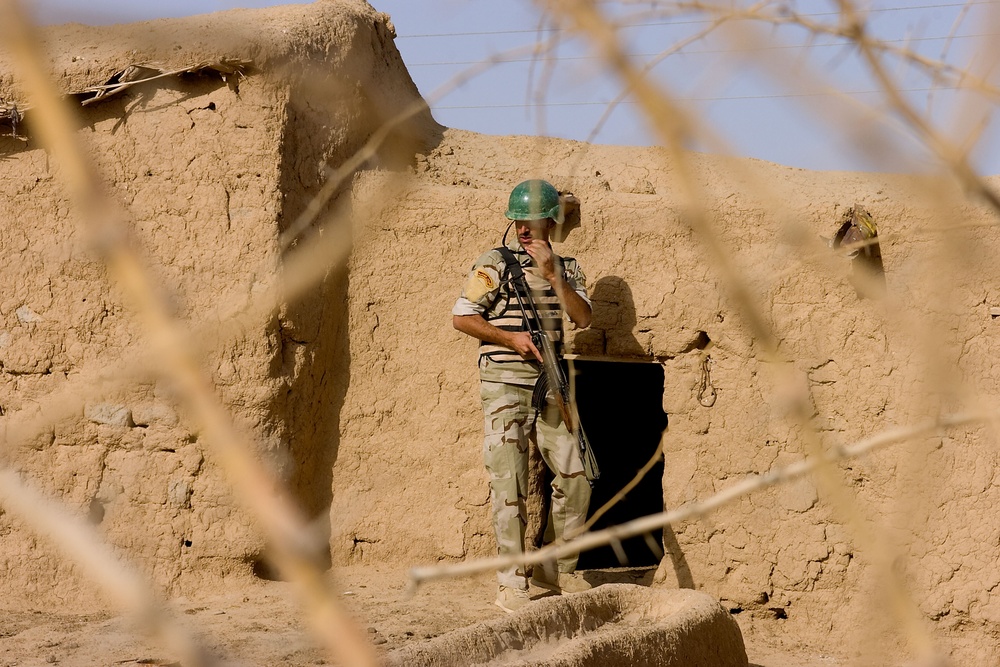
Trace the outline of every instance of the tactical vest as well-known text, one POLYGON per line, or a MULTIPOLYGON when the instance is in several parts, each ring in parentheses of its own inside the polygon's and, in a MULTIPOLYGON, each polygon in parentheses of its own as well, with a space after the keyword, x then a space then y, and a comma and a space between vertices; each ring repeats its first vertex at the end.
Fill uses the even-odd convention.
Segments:
MULTIPOLYGON (((563 332, 563 311, 556 292, 531 264, 529 259, 528 265, 524 269, 524 275, 528 282, 534 304, 541 321, 541 328, 553 343, 557 352, 561 355, 563 332)), ((501 330, 513 332, 527 331, 526 320, 534 327, 534 317, 532 313, 523 311, 515 293, 506 261, 499 292, 496 299, 483 314, 484 319, 501 330)), ((486 358, 496 362, 525 362, 524 358, 515 351, 507 347, 481 341, 480 346, 480 358, 486 358)), ((524 267, 523 259, 529 256, 522 251, 511 251, 524 267)), ((555 256, 556 271, 563 272, 564 266, 562 258, 555 256)))

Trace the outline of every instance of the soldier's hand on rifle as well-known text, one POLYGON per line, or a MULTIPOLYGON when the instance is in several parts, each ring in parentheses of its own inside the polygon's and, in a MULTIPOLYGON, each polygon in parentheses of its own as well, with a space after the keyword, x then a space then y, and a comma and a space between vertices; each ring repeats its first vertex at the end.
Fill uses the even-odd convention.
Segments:
POLYGON ((526 359, 536 358, 541 363, 543 359, 540 352, 532 341, 530 332, 514 332, 510 334, 509 346, 526 359))
POLYGON ((528 244, 523 246, 525 250, 532 258, 541 271, 543 278, 551 283, 555 279, 556 275, 554 257, 551 247, 548 242, 538 239, 532 239, 528 244))

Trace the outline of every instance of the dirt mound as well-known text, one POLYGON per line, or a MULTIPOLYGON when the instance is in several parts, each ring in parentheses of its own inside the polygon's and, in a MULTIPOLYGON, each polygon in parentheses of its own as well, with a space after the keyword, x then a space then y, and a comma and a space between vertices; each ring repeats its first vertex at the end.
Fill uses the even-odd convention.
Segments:
POLYGON ((613 667, 647 664, 664 666, 746 667, 747 660, 740 631, 733 619, 708 595, 692 591, 653 589, 627 584, 609 584, 581 594, 550 597, 531 605, 512 617, 482 623, 442 636, 416 647, 407 647, 389 655, 388 666, 399 667, 416 664, 437 667, 473 665, 595 666, 613 667))

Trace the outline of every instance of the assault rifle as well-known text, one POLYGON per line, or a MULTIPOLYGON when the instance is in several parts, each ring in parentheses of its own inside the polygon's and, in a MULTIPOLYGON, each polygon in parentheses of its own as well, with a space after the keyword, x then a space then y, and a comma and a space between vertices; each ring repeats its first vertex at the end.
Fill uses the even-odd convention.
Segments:
POLYGON ((580 422, 570 391, 570 386, 553 343, 544 330, 527 281, 522 268, 513 253, 504 246, 499 249, 506 263, 512 285, 523 315, 526 329, 529 333, 533 343, 541 354, 544 371, 537 382, 533 392, 532 403, 536 409, 543 410, 550 387, 554 389, 553 393, 555 402, 568 429, 576 437, 586 477, 591 486, 600 478, 600 470, 592 449, 580 422))

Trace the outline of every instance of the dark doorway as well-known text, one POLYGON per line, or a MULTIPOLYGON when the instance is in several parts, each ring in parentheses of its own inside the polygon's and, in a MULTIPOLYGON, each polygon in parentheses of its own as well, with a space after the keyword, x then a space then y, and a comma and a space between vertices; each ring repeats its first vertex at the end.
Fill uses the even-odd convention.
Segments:
MULTIPOLYGON (((618 493, 652 457, 668 419, 662 407, 664 376, 662 365, 655 363, 578 360, 572 362, 576 372, 576 398, 581 421, 598 461, 602 477, 595 483, 590 509, 591 515, 618 493)), ((591 530, 598 530, 663 510, 663 463, 661 459, 646 475, 636 488, 598 520, 591 530)), ((581 554, 579 569, 596 569, 628 565, 633 567, 658 565, 662 552, 662 532, 656 531, 652 538, 661 553, 655 553, 643 536, 631 538, 621 544, 628 563, 622 563, 610 545, 581 554)))

